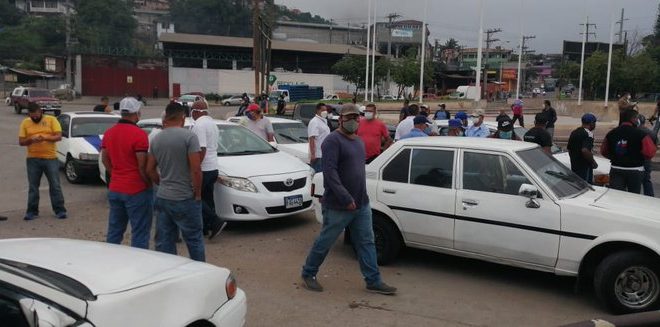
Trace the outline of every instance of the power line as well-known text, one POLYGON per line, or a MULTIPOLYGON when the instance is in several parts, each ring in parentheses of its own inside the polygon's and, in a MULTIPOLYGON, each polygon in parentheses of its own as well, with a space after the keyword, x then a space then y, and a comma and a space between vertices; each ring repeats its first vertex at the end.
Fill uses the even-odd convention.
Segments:
MULTIPOLYGON (((589 41, 589 37, 590 35, 594 35, 594 37, 596 37, 596 33, 594 32, 589 32, 590 26, 593 26, 595 30, 596 28, 596 24, 590 24, 587 17, 586 25, 586 43, 590 42, 589 41)), ((585 24, 578 24, 581 26, 585 26, 585 24)), ((585 33, 583 32, 584 33, 580 33, 580 35, 584 35, 585 33)))

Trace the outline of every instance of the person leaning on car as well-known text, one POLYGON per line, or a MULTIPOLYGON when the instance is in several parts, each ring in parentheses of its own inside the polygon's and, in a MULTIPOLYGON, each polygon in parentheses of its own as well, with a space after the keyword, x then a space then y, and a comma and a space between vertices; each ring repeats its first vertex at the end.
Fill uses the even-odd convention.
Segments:
POLYGON ((108 200, 110 207, 108 221, 107 243, 121 244, 128 223, 131 223, 131 246, 139 248, 148 249, 153 215, 153 192, 151 188, 151 182, 146 172, 147 153, 149 146, 148 137, 146 133, 136 125, 140 118, 141 103, 134 98, 123 98, 120 103, 121 118, 116 125, 105 131, 101 147, 101 159, 110 177, 109 185, 108 200))
POLYGON ((23 120, 19 129, 19 146, 27 146, 27 174, 29 187, 27 208, 24 220, 31 220, 37 218, 39 214, 39 187, 42 175, 46 175, 49 185, 49 191, 52 208, 57 218, 62 219, 67 218, 67 213, 64 203, 64 199, 60 184, 59 173, 60 166, 57 159, 56 144, 62 137, 62 129, 57 119, 49 115, 44 115, 40 105, 31 102, 28 106, 28 117, 23 120))
POLYGON ((567 146, 571 165, 571 170, 588 183, 593 184, 593 169, 597 168, 598 164, 594 158, 592 150, 594 145, 593 129, 595 129, 597 120, 596 116, 590 113, 586 113, 581 118, 582 125, 576 129, 570 134, 567 146))
POLYGON ((611 160, 610 181, 610 188, 629 192, 639 194, 641 190, 644 173, 644 161, 652 159, 655 154, 657 149, 650 136, 635 126, 639 124, 638 117, 638 112, 631 109, 627 109, 621 114, 622 124, 609 132, 603 141, 601 147, 601 154, 611 160))
POLYGON ((112 112, 114 108, 109 105, 109 99, 107 96, 103 96, 101 99, 101 103, 95 106, 93 109, 94 112, 112 112))
POLYGON ((186 244, 191 259, 198 261, 205 261, 205 253, 203 235, 202 206, 201 202, 202 194, 201 150, 197 136, 189 130, 184 128, 185 118, 185 110, 183 106, 177 103, 170 103, 166 108, 163 120, 163 130, 154 137, 149 149, 147 165, 147 172, 151 180, 158 185, 155 208, 158 212, 156 224, 156 250, 163 253, 176 254, 176 242, 179 229, 186 244))

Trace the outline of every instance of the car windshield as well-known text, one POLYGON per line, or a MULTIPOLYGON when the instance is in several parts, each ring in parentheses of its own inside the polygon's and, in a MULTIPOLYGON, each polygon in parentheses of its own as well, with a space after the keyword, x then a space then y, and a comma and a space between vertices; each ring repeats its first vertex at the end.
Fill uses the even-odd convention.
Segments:
POLYGON ((51 95, 49 91, 45 90, 31 90, 29 93, 31 97, 51 97, 51 95))
POLYGON ((244 127, 240 126, 226 125, 218 125, 219 132, 218 149, 218 156, 232 156, 258 154, 272 153, 278 151, 264 140, 244 127))
POLYGON ((95 136, 104 134, 109 128, 116 124, 119 119, 118 117, 85 117, 83 118, 75 118, 72 120, 71 133, 71 137, 95 136))
MULTIPOLYGON (((515 129, 514 127, 515 134, 522 138, 526 133, 527 133, 528 129, 524 127, 516 127, 515 129)), ((551 147, 551 153, 554 154, 560 153, 563 152, 562 148, 557 145, 554 142, 551 147)))
POLYGON ((69 277, 53 271, 27 264, 4 259, 0 259, 0 270, 4 271, 13 275, 17 275, 50 288, 55 289, 74 297, 84 300, 95 300, 96 298, 89 288, 77 281, 69 277))
POLYGON ((539 178, 560 198, 577 196, 589 190, 591 186, 565 166, 555 158, 544 153, 541 148, 537 147, 529 150, 517 151, 520 157, 532 170, 536 172, 539 178))
POLYGON ((300 117, 305 118, 313 118, 316 114, 316 105, 312 104, 302 104, 304 105, 299 105, 300 107, 299 111, 300 117))
POLYGON ((292 122, 290 123, 277 123, 273 124, 273 128, 275 133, 275 138, 278 144, 308 143, 308 138, 307 129, 303 123, 297 122, 292 122))

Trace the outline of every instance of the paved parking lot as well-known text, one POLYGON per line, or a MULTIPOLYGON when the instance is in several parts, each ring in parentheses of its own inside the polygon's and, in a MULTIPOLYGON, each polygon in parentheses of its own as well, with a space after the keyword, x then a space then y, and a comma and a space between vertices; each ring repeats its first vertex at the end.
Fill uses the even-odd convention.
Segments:
MULTIPOLYGON (((586 319, 603 314, 592 295, 573 291, 573 279, 454 257, 418 250, 407 250, 396 263, 382 268, 384 281, 399 288, 399 295, 390 297, 364 292, 358 266, 350 247, 337 243, 320 272, 319 279, 327 290, 322 293, 307 292, 300 285, 299 274, 304 258, 320 227, 310 213, 270 221, 232 224, 219 238, 207 243, 207 261, 231 269, 248 296, 248 326, 329 326, 334 325, 357 326, 552 326, 586 319)), ((23 237, 64 237, 103 241, 105 237, 108 210, 105 187, 99 182, 73 186, 61 178, 70 219, 59 221, 51 214, 45 177, 42 183, 40 219, 28 222, 22 221, 27 195, 27 184, 25 170, 25 150, 17 145, 17 129, 22 118, 3 106, 0 112, 0 215, 7 215, 10 220, 0 223, 0 238, 23 237)), ((163 107, 144 108, 143 118, 158 117, 163 107)), ((213 107, 212 116, 220 119, 235 108, 213 107)), ((88 105, 65 105, 65 111, 89 109, 88 105)), ((660 173, 656 172, 654 178, 657 188, 660 173)), ((178 249, 185 255, 184 247, 178 249)))

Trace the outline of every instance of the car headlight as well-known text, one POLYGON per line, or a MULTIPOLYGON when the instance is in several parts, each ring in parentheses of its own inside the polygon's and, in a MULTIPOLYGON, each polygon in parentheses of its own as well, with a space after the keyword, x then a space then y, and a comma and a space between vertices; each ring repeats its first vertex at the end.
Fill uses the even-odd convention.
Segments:
POLYGON ((82 160, 84 160, 97 161, 99 157, 99 154, 89 153, 80 153, 79 155, 79 159, 82 160))
POLYGON ((609 185, 609 178, 610 180, 609 174, 600 174, 598 175, 594 175, 593 181, 595 185, 604 186, 609 185))
POLYGON ((240 191, 258 193, 256 186, 251 182, 248 179, 236 177, 223 176, 219 176, 218 181, 223 185, 240 191))
POLYGON ((237 292, 237 284, 236 280, 232 274, 230 274, 227 279, 226 282, 225 287, 228 300, 230 300, 234 298, 237 292))

